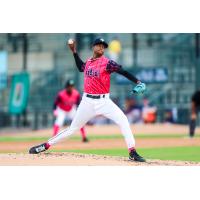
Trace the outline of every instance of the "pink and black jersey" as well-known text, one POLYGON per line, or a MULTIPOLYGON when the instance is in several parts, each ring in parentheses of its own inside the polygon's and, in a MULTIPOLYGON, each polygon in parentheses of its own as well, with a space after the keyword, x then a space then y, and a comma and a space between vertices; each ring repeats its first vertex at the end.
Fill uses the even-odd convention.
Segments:
POLYGON ((117 71, 121 66, 105 57, 106 56, 101 56, 100 58, 94 59, 88 59, 84 65, 83 64, 82 68, 84 72, 84 92, 90 94, 105 94, 110 92, 110 74, 113 72, 117 71))
POLYGON ((78 104, 80 100, 80 96, 79 92, 75 89, 73 89, 71 94, 68 94, 65 89, 63 90, 61 90, 58 94, 55 102, 54 103, 54 110, 56 106, 57 106, 63 110, 68 112, 69 111, 72 109, 73 105, 78 104))
POLYGON ((111 60, 110 60, 104 56, 94 59, 92 58, 88 59, 85 63, 82 61, 77 53, 73 53, 75 61, 77 67, 80 72, 84 72, 84 92, 90 94, 105 94, 110 92, 110 76, 112 72, 115 72, 122 75, 132 82, 136 83, 136 84, 140 82, 136 77, 127 71, 122 68, 122 66, 111 60))

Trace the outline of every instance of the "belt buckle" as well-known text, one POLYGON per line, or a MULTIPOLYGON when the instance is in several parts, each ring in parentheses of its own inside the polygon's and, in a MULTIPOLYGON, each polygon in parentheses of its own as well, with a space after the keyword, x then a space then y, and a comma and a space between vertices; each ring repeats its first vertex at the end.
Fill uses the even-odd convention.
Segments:
POLYGON ((95 95, 87 94, 86 97, 94 99, 100 99, 102 97, 99 95, 95 95))
POLYGON ((94 95, 86 94, 86 98, 87 97, 94 99, 98 99, 105 98, 105 94, 101 95, 94 95))
POLYGON ((93 98, 96 99, 100 99, 102 97, 99 95, 93 95, 93 98))

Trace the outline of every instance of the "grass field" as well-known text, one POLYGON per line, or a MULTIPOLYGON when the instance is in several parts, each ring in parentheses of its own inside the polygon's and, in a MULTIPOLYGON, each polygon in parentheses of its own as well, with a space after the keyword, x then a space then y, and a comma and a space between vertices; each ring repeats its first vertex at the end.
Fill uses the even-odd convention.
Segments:
MULTIPOLYGON (((191 161, 195 161, 200 162, 200 147, 194 147, 190 146, 192 147, 176 147, 156 148, 140 148, 139 147, 138 152, 146 158, 149 159, 171 160, 191 161)), ((106 155, 113 156, 127 156, 127 149, 89 149, 79 150, 73 149, 75 150, 62 150, 62 152, 74 152, 88 154, 106 155)))
MULTIPOLYGON (((49 139, 49 137, 45 136, 28 136, 30 137, 24 136, 1 136, 0 138, 0 142, 21 142, 38 141, 45 141, 49 139)), ((159 134, 161 135, 155 134, 139 134, 141 135, 136 135, 135 138, 145 139, 151 139, 168 138, 183 138, 183 135, 177 134, 159 134)), ((92 135, 91 133, 90 138, 91 140, 106 139, 121 139, 124 137, 121 135, 115 135, 117 134, 109 135, 92 135)), ((80 136, 73 136, 68 139, 70 140, 80 140, 80 136)), ((196 138, 199 138, 200 136, 200 135, 197 135, 196 138)))

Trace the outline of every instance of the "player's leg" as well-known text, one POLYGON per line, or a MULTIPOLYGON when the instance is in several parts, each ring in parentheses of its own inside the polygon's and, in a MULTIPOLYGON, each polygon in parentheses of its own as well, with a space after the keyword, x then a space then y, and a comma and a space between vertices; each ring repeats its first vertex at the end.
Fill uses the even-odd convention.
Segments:
MULTIPOLYGON (((85 127, 84 126, 80 128, 81 138, 82 136, 82 142, 88 142, 89 141, 87 137, 86 138, 86 134, 85 127)), ((75 116, 77 111, 75 105, 68 114, 68 116, 72 121, 74 117, 75 116)))
POLYGON ((89 142, 89 141, 86 135, 85 126, 83 126, 80 130, 80 131, 82 138, 82 142, 89 142))
POLYGON ((82 100, 78 108, 75 116, 69 128, 65 129, 61 131, 55 136, 49 139, 47 143, 44 143, 40 145, 33 147, 29 150, 29 153, 34 154, 36 154, 44 151, 48 149, 50 146, 55 144, 62 140, 62 139, 67 137, 73 134, 74 133, 86 124, 91 118, 95 116, 95 112, 94 111, 93 106, 91 103, 82 100))
POLYGON ((191 113, 189 127, 189 135, 192 139, 194 137, 196 125, 197 114, 197 110, 196 106, 194 102, 192 102, 191 105, 191 113))
POLYGON ((53 130, 53 136, 57 135, 58 132, 60 128, 60 126, 54 123, 53 130))
POLYGON ((140 156, 139 155, 136 151, 135 146, 135 140, 132 133, 129 123, 127 118, 120 108, 109 99, 108 99, 104 107, 102 107, 102 114, 106 117, 112 120, 119 126, 124 137, 129 151, 129 157, 132 161, 134 158, 134 160, 142 162, 145 162, 145 159, 140 156))
POLYGON ((65 112, 59 108, 57 108, 57 112, 56 115, 57 113, 56 119, 54 123, 53 132, 53 136, 57 135, 58 132, 61 126, 62 127, 63 126, 66 115, 66 112, 65 112))
POLYGON ((130 128, 129 123, 127 118, 120 108, 109 99, 108 99, 105 106, 103 107, 102 108, 102 114, 106 117, 110 119, 116 123, 118 125, 119 125, 121 131, 124 137, 128 148, 130 149, 134 147, 135 147, 135 140, 133 136, 132 132, 130 128))

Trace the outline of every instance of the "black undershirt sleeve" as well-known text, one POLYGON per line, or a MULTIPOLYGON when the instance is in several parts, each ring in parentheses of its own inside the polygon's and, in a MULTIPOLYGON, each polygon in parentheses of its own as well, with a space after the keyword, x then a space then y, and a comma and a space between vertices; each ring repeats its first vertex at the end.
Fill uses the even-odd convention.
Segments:
POLYGON ((115 72, 122 75, 125 77, 129 80, 137 84, 138 83, 141 81, 139 80, 133 75, 127 71, 125 70, 121 67, 122 68, 120 68, 115 72))
POLYGON ((73 53, 73 54, 77 68, 78 68, 79 72, 83 72, 85 67, 85 64, 81 59, 77 53, 73 53))

